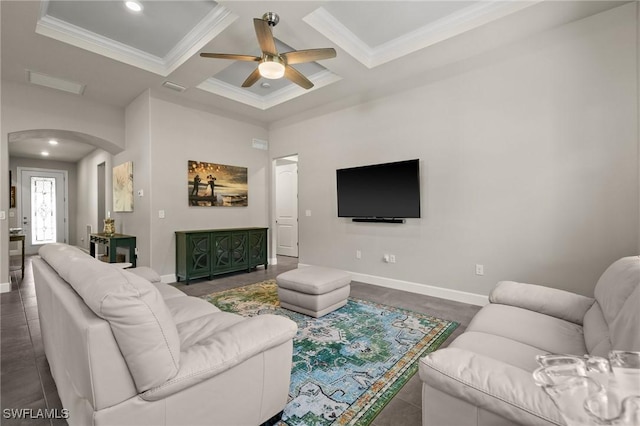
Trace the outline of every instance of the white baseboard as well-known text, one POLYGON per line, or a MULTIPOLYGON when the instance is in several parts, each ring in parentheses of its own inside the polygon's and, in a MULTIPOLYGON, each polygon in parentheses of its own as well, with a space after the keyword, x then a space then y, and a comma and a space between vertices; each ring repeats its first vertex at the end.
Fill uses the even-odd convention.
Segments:
MULTIPOLYGON (((348 271, 352 276, 353 281, 361 282, 374 285, 435 297, 441 298, 474 305, 481 306, 488 304, 488 296, 434 286, 412 282, 348 271)), ((299 263, 297 267, 313 266, 311 265, 299 263)))
POLYGON ((4 283, 0 283, 0 293, 5 293, 11 291, 11 284, 8 282, 4 283))
POLYGON ((174 274, 167 274, 169 275, 165 275, 161 276, 161 282, 164 283, 173 283, 177 282, 177 276, 174 274))
POLYGON ((270 265, 276 265, 278 264, 277 259, 278 258, 270 258, 268 261, 270 265))

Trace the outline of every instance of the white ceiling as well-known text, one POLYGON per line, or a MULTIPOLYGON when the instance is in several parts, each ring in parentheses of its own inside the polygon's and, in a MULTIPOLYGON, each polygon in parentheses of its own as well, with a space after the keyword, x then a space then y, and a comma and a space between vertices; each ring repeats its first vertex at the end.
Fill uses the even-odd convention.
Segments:
POLYGON ((97 148, 86 140, 86 138, 73 132, 61 132, 53 130, 42 129, 16 133, 11 135, 9 142, 10 150, 10 155, 18 157, 31 158, 45 158, 49 160, 71 162, 77 162, 97 148), (49 142, 52 140, 58 143, 53 145, 49 142), (45 157, 42 153, 43 151, 47 153, 45 157))
MULTIPOLYGON (((313 1, 142 1, 143 11, 137 14, 129 12, 122 1, 10 1, 2 0, 2 81, 25 83, 26 69, 86 85, 83 98, 123 108, 145 90, 150 89, 157 97, 265 125, 297 115, 336 109, 406 90, 478 65, 483 53, 494 51, 551 28, 626 3, 614 1, 313 1), (285 80, 259 80, 250 90, 238 87, 257 65, 226 60, 201 58, 199 52, 231 53, 260 55, 252 20, 268 11, 279 13, 280 23, 272 29, 280 50, 334 47, 338 57, 315 64, 296 65, 316 86, 307 91, 285 80), (187 88, 179 93, 161 86, 167 80, 187 88), (266 88, 261 85, 265 81, 272 87, 266 88)), ((10 142, 10 155, 25 155, 15 147, 26 140, 10 142)))

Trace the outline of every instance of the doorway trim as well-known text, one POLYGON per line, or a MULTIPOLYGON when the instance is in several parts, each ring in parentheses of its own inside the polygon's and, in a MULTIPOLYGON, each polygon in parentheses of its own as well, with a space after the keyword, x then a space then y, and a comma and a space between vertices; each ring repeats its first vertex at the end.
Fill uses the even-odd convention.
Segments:
MULTIPOLYGON (((298 165, 298 171, 299 173, 299 155, 296 153, 286 155, 277 157, 272 159, 271 182, 271 198, 272 202, 271 207, 271 245, 270 249, 271 257, 269 260, 270 264, 277 265, 277 249, 278 245, 277 224, 277 191, 276 184, 277 182, 276 177, 278 162, 285 159, 294 158, 298 165)), ((296 245, 298 245, 298 258, 300 258, 300 248, 299 244, 300 236, 300 232, 299 219, 298 219, 297 228, 298 228, 296 245)), ((295 201, 298 218, 300 217, 299 204, 299 197, 296 197, 295 201)))
MULTIPOLYGON (((69 239, 69 209, 68 205, 69 201, 68 180, 68 170, 40 168, 34 167, 19 166, 16 168, 17 176, 17 185, 20 189, 19 192, 21 201, 24 194, 23 195, 22 173, 27 171, 38 172, 50 172, 63 174, 64 178, 64 185, 63 183, 64 193, 63 201, 64 207, 64 240, 68 244, 70 244, 69 239)), ((22 225, 23 218, 22 207, 22 201, 16 204, 16 211, 18 219, 18 224, 22 225)))

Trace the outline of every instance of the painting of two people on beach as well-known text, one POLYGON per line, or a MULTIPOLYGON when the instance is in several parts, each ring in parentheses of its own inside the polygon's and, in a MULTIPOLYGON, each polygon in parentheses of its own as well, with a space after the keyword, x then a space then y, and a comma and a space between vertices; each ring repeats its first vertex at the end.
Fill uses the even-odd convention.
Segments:
POLYGON ((227 165, 194 161, 188 161, 188 189, 189 193, 188 197, 190 206, 248 206, 248 199, 247 168, 227 165))

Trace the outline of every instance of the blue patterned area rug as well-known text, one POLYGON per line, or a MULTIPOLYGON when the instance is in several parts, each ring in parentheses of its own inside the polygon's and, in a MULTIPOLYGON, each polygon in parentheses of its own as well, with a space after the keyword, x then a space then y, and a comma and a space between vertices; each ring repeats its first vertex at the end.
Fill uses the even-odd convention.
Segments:
POLYGON ((419 313, 361 300, 350 298, 346 306, 317 319, 284 309, 279 306, 276 283, 273 279, 263 282, 208 295, 203 298, 226 312, 234 312, 248 317, 263 314, 273 314, 286 316, 296 322, 299 329, 294 341, 293 360, 289 401, 284 410, 282 421, 286 426, 309 425, 368 425, 417 370, 417 362, 420 357, 438 348, 455 329, 459 323, 443 320, 419 313))

